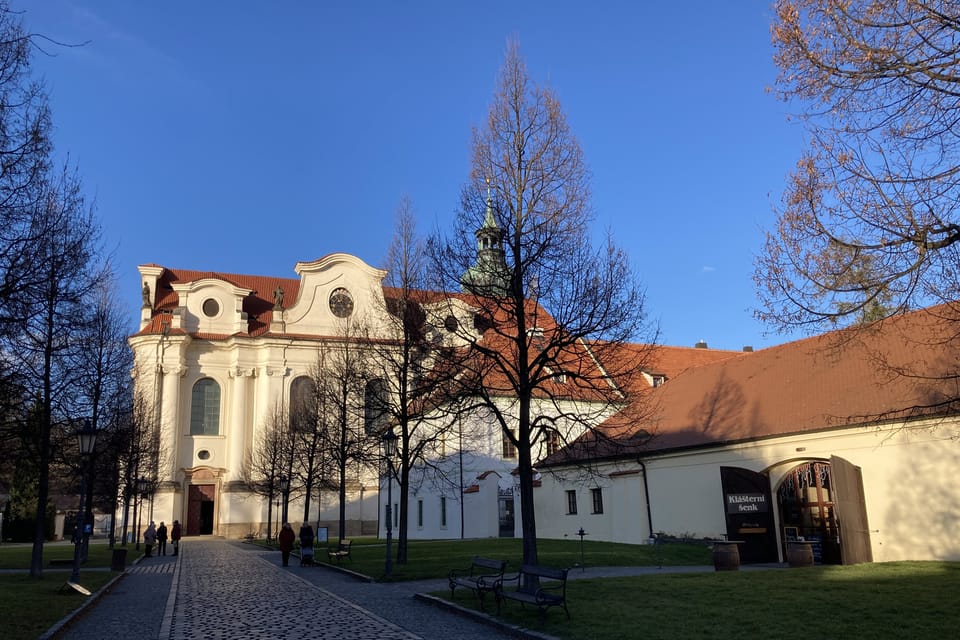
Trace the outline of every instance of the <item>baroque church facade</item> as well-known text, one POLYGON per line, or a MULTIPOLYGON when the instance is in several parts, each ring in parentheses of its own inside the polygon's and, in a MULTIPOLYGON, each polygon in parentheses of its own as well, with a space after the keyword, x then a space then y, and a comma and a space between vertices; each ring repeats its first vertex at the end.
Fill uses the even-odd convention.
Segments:
MULTIPOLYGON (((261 536, 276 528, 281 506, 252 491, 245 466, 276 415, 290 415, 299 384, 315 374, 319 354, 344 341, 347 326, 363 326, 363 338, 355 340, 357 350, 396 339, 397 326, 388 319, 392 290, 383 284, 386 273, 348 254, 330 254, 316 261, 296 263, 297 279, 195 271, 148 264, 139 266, 143 297, 139 331, 129 339, 135 355, 136 390, 160 428, 160 467, 151 506, 154 520, 181 520, 186 535, 261 536)), ((515 450, 489 412, 480 409, 460 417, 430 449, 430 461, 412 465, 408 486, 408 532, 409 538, 512 537, 520 534, 515 450)), ((399 526, 399 488, 375 453, 365 461, 350 462, 344 479, 346 535, 384 535, 386 495, 393 494, 393 527, 399 526)), ((477 263, 463 275, 464 286, 494 295, 504 290, 506 274, 501 234, 489 209, 483 225, 477 230, 477 263)), ((478 326, 468 296, 434 294, 435 303, 424 305, 427 339, 433 344, 462 344, 464 327, 478 326)), ((291 486, 288 520, 299 523, 307 498, 311 524, 337 531, 340 487, 319 481, 307 497, 298 486, 291 486)), ((560 442, 577 438, 574 426, 542 441, 533 453, 534 461, 557 451, 560 442)), ((380 435, 364 421, 364 409, 351 415, 350 429, 376 449, 380 435)), ((567 411, 563 406, 545 402, 534 412, 567 411)), ((509 412, 513 398, 492 399, 509 412)), ((371 399, 360 392, 354 402, 360 407, 371 399)), ((590 403, 590 399, 571 398, 571 402, 590 403)), ((367 349, 367 360, 378 357, 367 349)))

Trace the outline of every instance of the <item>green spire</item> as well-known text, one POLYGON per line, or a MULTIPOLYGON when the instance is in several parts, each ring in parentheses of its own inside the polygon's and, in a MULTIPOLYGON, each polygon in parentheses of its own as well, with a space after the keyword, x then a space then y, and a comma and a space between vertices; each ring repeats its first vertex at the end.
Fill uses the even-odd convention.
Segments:
POLYGON ((492 194, 489 178, 487 180, 487 191, 486 210, 483 224, 475 233, 477 240, 477 257, 475 262, 461 277, 461 285, 465 291, 479 295, 490 296, 502 296, 506 294, 510 277, 505 260, 505 255, 502 245, 504 233, 499 227, 494 214, 492 194))

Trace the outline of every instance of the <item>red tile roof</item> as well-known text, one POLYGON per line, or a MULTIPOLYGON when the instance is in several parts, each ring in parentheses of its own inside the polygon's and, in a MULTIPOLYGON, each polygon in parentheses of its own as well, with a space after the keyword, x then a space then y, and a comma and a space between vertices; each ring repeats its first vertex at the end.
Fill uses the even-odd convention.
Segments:
POLYGON ((955 311, 941 306, 891 318, 859 330, 842 330, 688 368, 648 395, 655 401, 648 415, 621 413, 603 424, 598 437, 589 436, 542 463, 546 466, 585 457, 611 457, 736 442, 886 421, 957 414, 960 410, 960 332, 955 311))

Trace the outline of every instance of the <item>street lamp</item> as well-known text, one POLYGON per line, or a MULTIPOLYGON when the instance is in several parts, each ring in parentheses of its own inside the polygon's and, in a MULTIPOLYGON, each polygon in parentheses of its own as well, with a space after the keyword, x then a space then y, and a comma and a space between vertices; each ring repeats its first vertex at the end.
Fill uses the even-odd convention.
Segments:
POLYGON ((77 517, 76 528, 74 532, 74 542, 75 546, 72 571, 70 582, 77 583, 79 579, 79 570, 81 550, 86 534, 85 498, 86 470, 88 459, 94 451, 97 434, 89 419, 85 419, 82 428, 77 431, 78 446, 81 456, 80 491, 80 506, 77 517))
POLYGON ((279 479, 279 487, 283 495, 282 516, 282 523, 286 524, 287 520, 290 485, 290 479, 285 475, 281 475, 279 479))
POLYGON ((142 523, 142 502, 147 492, 148 482, 145 477, 142 476, 137 479, 136 484, 137 491, 135 501, 139 499, 137 511, 136 540, 135 550, 140 551, 140 531, 142 523))
POLYGON ((385 571, 386 577, 390 577, 392 572, 392 493, 393 465, 392 460, 396 452, 397 442, 397 437, 391 428, 383 434, 382 438, 384 449, 384 454, 388 471, 387 475, 388 491, 386 509, 386 548, 385 571))

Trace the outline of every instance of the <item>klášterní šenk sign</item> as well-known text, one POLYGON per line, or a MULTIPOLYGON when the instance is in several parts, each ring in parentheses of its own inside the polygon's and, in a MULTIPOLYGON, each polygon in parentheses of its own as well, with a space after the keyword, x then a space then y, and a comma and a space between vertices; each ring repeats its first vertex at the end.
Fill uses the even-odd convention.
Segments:
POLYGON ((766 496, 761 493, 739 493, 735 494, 726 494, 726 507, 727 513, 756 513, 768 511, 768 501, 766 496))

